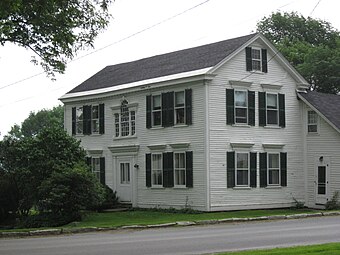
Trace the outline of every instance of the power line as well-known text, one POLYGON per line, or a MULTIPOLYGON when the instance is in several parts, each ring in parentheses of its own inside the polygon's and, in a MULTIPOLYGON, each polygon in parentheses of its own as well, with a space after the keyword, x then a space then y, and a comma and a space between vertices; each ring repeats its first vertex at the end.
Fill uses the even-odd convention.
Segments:
MULTIPOLYGON (((212 0, 206 0, 202 2, 183 11, 165 19, 150 26, 138 31, 119 40, 109 44, 91 52, 67 62, 67 64, 77 61, 88 56, 96 53, 107 48, 120 43, 138 35, 149 30, 162 24, 178 17, 203 5, 207 3, 212 0)), ((44 74, 46 72, 41 72, 18 81, 8 84, 4 86, 0 87, 0 90, 9 87, 13 86, 22 82, 44 74)))
POLYGON ((311 16, 321 1, 322 0, 319 0, 316 5, 315 5, 313 9, 309 15, 310 16, 311 16))

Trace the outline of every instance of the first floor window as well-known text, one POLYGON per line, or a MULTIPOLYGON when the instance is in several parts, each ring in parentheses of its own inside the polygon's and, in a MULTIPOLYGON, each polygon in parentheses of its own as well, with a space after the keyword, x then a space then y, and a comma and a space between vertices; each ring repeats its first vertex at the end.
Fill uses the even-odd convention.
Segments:
POLYGON ((130 163, 120 163, 120 180, 121 184, 129 184, 130 182, 130 163))
POLYGON ((100 158, 97 158, 93 157, 92 160, 92 167, 91 165, 92 171, 98 179, 99 181, 100 179, 100 158))
POLYGON ((152 154, 152 164, 151 168, 152 178, 152 185, 162 185, 163 183, 163 176, 162 171, 163 173, 162 158, 162 154, 152 154))
POLYGON ((185 157, 185 153, 174 153, 174 163, 175 185, 178 186, 182 186, 186 185, 186 170, 185 157))
POLYGON ((308 125, 307 123, 308 129, 308 133, 317 133, 318 131, 318 120, 317 113, 314 111, 308 111, 308 125))
POLYGON ((236 153, 236 186, 248 186, 249 184, 249 160, 248 153, 236 153))
POLYGON ((270 125, 277 125, 278 123, 278 96, 277 94, 273 94, 267 93, 267 124, 270 125))
POLYGON ((280 154, 276 153, 268 153, 268 185, 280 185, 280 154))

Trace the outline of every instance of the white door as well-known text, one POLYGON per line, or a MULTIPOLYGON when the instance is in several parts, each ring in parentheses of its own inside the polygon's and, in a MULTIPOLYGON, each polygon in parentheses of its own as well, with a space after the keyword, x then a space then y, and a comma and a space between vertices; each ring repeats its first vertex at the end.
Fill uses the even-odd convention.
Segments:
POLYGON ((315 203, 318 205, 323 205, 327 203, 328 198, 329 170, 329 165, 328 160, 321 156, 317 161, 316 167, 315 180, 315 188, 316 198, 315 203))
POLYGON ((117 195, 120 201, 123 202, 132 202, 132 179, 133 181, 132 174, 132 163, 133 161, 131 157, 123 157, 117 159, 116 172, 117 176, 116 181, 117 179, 117 195))

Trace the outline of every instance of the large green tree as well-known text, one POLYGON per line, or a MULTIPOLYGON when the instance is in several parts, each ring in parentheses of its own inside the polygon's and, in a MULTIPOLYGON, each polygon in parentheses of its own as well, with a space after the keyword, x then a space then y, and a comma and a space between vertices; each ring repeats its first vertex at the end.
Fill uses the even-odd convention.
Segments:
POLYGON ((109 22, 110 16, 108 12, 108 6, 113 0, 0 0, 0 45, 10 42, 29 49, 33 51, 39 57, 31 59, 36 63, 39 63, 47 74, 52 75, 56 72, 63 73, 68 60, 73 58, 76 53, 85 47, 92 46, 97 35, 106 28, 109 22))
POLYGON ((284 13, 279 12, 271 14, 269 17, 264 17, 257 25, 257 31, 265 35, 269 40, 275 44, 278 49, 287 59, 302 75, 311 85, 311 89, 323 92, 332 93, 336 93, 340 92, 340 34, 338 30, 333 27, 330 23, 322 20, 314 19, 310 17, 306 18, 294 12, 290 13, 284 13))

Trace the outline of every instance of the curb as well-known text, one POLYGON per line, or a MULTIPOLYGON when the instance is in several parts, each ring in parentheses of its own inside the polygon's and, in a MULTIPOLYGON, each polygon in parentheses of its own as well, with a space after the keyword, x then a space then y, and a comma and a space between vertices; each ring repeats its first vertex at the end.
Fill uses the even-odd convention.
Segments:
POLYGON ((68 229, 66 228, 59 228, 39 230, 34 230, 26 232, 0 232, 0 238, 16 238, 21 237, 44 236, 49 236, 67 234, 73 234, 94 232, 105 231, 124 230, 129 229, 136 229, 163 228, 177 226, 186 227, 184 226, 203 225, 211 225, 223 223, 232 223, 260 221, 279 220, 299 219, 304 218, 312 217, 335 216, 340 216, 340 211, 336 212, 325 212, 306 214, 280 215, 265 216, 246 218, 230 218, 214 220, 185 221, 180 221, 171 223, 167 223, 146 225, 130 225, 118 227, 97 227, 75 228, 68 229))

